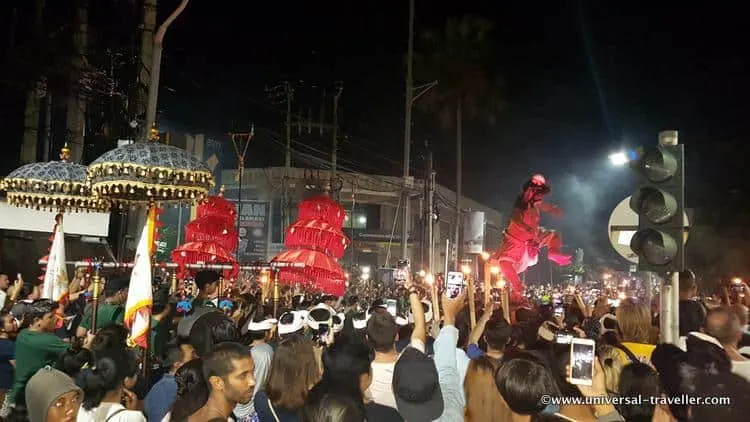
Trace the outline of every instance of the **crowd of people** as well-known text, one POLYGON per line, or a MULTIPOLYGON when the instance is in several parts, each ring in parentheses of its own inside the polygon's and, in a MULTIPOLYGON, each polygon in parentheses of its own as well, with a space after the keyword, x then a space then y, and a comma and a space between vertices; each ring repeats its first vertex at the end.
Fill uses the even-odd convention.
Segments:
POLYGON ((227 421, 292 422, 457 422, 594 421, 661 422, 746 421, 750 412, 750 362, 742 347, 750 344, 745 296, 736 303, 708 303, 698 300, 695 279, 689 271, 680 275, 680 329, 682 336, 679 344, 659 344, 657 321, 649 305, 634 297, 623 298, 615 305, 603 295, 589 305, 576 293, 571 300, 544 302, 512 309, 509 322, 496 302, 478 303, 473 328, 465 290, 455 297, 443 295, 436 310, 428 286, 409 279, 398 290, 364 304, 357 296, 338 297, 290 292, 277 304, 279 317, 274 319, 273 303, 264 303, 251 287, 231 292, 231 306, 220 306, 221 280, 217 272, 201 271, 194 277, 196 291, 189 310, 179 309, 167 286, 156 285, 148 351, 131 347, 123 320, 129 282, 127 275, 111 275, 106 281, 94 320, 88 285, 80 273, 71 282, 69 301, 64 305, 39 297, 39 287, 0 275, 3 309, 0 315, 0 393, 4 402, 0 417, 6 421, 56 422, 227 421), (588 339, 595 343, 593 366, 589 355, 583 367, 570 360, 575 339, 588 339), (571 382, 571 370, 591 373, 589 382, 571 382), (391 299, 399 299, 394 310, 391 299))

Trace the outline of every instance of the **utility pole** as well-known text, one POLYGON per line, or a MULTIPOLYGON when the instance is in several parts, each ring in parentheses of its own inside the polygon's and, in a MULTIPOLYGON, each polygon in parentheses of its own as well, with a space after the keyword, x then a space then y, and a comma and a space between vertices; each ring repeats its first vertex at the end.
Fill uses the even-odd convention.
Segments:
MULTIPOLYGON (((242 217, 242 194, 244 175, 246 153, 250 143, 254 136, 254 124, 248 132, 230 132, 229 134, 238 159, 238 166, 236 176, 235 178, 238 183, 237 198, 237 212, 236 231, 239 233, 240 222, 242 217)), ((241 260, 239 247, 237 249, 236 255, 235 257, 237 261, 241 260)))
POLYGON ((336 86, 333 101, 333 131, 331 168, 332 166, 330 185, 332 197, 337 197, 337 190, 333 187, 336 185, 337 175, 337 161, 338 139, 338 133, 339 129, 338 120, 338 112, 339 100, 343 90, 343 87, 340 83, 336 86))
POLYGON ((294 91, 290 82, 285 80, 284 87, 286 102, 286 140, 285 163, 285 172, 282 185, 283 185, 283 200, 282 211, 283 215, 281 231, 282 243, 285 235, 285 229, 290 223, 290 209, 289 186, 289 179, 291 171, 291 141, 292 119, 291 113, 294 91))
POLYGON ((405 86, 405 116, 404 139, 403 176, 403 193, 402 191, 404 205, 403 211, 401 241, 402 259, 408 259, 408 238, 410 218, 409 178, 410 172, 411 127, 412 125, 412 113, 414 88, 413 87, 413 71, 414 37, 415 0, 409 0, 409 12, 407 58, 407 68, 405 86))
POLYGON ((153 53, 151 67, 151 79, 149 84, 146 120, 146 125, 144 129, 146 135, 144 141, 148 138, 148 134, 152 128, 156 123, 157 106, 161 61, 163 46, 163 39, 168 28, 187 7, 189 0, 182 0, 180 4, 168 17, 162 24, 157 31, 153 39, 153 53))
POLYGON ((434 171, 433 152, 429 147, 428 154, 427 190, 427 216, 426 220, 427 224, 427 241, 428 245, 427 254, 427 272, 432 273, 434 270, 434 225, 436 221, 436 216, 434 206, 434 197, 436 181, 436 172, 434 171))

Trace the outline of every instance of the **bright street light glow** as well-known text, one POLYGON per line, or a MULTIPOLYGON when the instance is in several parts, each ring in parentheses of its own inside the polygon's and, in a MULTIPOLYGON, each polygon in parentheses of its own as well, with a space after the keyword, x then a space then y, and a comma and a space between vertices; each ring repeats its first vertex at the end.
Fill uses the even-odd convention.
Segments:
POLYGON ((363 266, 361 269, 361 273, 364 274, 369 274, 371 269, 369 266, 363 266))
POLYGON ((358 222, 363 225, 366 224, 367 220, 367 217, 365 216, 361 216, 358 218, 358 222))
POLYGON ((623 166, 627 164, 630 160, 628 156, 625 152, 621 151, 619 152, 613 153, 609 155, 609 158, 612 165, 617 166, 623 166))

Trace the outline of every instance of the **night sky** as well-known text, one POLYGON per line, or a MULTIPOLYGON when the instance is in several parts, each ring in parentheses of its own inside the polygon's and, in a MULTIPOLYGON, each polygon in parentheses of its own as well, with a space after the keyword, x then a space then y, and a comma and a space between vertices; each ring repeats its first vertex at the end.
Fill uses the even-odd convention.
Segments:
MULTIPOLYGON (((606 156, 617 149, 656 143, 658 130, 678 129, 687 152, 688 207, 708 206, 729 192, 746 192, 744 163, 736 158, 745 156, 750 75, 750 62, 742 39, 748 39, 741 13, 735 6, 655 6, 655 2, 606 2, 584 1, 538 2, 417 2, 417 30, 440 26, 447 16, 478 15, 495 21, 493 44, 496 63, 506 81, 508 106, 494 127, 478 122, 465 122, 465 193, 492 206, 506 208, 530 173, 543 172, 555 187, 552 199, 566 206, 569 217, 556 225, 573 233, 574 242, 597 247, 605 237, 603 228, 611 208, 631 190, 632 177, 626 169, 611 168, 606 156)), ((239 3, 217 10, 215 2, 193 2, 167 36, 162 110, 166 118, 208 125, 220 132, 252 122, 282 134, 283 105, 270 104, 263 89, 285 78, 343 82, 342 125, 349 142, 343 143, 344 155, 351 151, 349 165, 366 171, 399 174, 403 137, 403 59, 406 48, 408 1, 314 2, 290 1, 239 3), (362 152, 377 150, 377 156, 362 152)), ((454 143, 452 134, 417 114, 413 136, 414 172, 425 167, 419 158, 425 141, 429 139, 437 153, 440 182, 452 187, 455 182, 454 143)), ((251 149, 258 165, 282 163, 280 148, 268 151, 261 135, 251 149)))
MULTIPOLYGON (((750 219, 745 164, 750 92, 750 62, 747 51, 746 13, 732 2, 696 2, 696 6, 650 1, 609 2, 576 0, 538 2, 440 1, 417 0, 416 32, 442 26, 446 18, 470 14, 493 20, 493 64, 505 80, 507 105, 495 125, 464 121, 464 193, 505 213, 523 183, 533 172, 543 172, 554 187, 551 198, 569 211, 565 220, 550 224, 563 230, 571 243, 609 254, 604 227, 611 208, 631 192, 633 177, 626 168, 612 168, 606 156, 619 148, 655 144, 659 130, 678 129, 687 153, 687 206, 701 209, 730 207, 733 219, 750 219)), ((329 86, 336 81, 343 81, 340 118, 342 128, 341 157, 343 166, 371 173, 399 175, 401 171, 404 104, 404 57, 406 50, 408 0, 228 2, 193 0, 166 35, 159 108, 160 119, 184 130, 218 135, 256 125, 256 138, 250 149, 249 166, 283 165, 283 104, 271 102, 264 88, 287 79, 300 82, 300 96, 313 85, 329 86)), ((424 143, 429 141, 436 154, 439 183, 455 187, 455 139, 452 132, 441 129, 433 119, 415 113, 411 170, 416 177, 424 174, 424 143)), ((159 0, 160 23, 180 0, 159 0)), ((318 157, 330 154, 330 140, 317 141, 318 157)), ((728 218, 714 215, 703 224, 715 224, 728 218)), ((230 146, 225 167, 235 166, 230 146)))

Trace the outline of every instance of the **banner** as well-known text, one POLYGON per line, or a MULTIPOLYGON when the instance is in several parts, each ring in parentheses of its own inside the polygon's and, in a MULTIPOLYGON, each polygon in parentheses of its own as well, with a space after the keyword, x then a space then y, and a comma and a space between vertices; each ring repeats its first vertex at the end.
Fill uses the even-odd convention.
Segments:
POLYGON ((484 250, 485 217, 485 213, 481 211, 470 211, 464 214, 463 231, 464 253, 469 254, 481 254, 484 250))
POLYGON ((257 261, 266 261, 268 258, 270 213, 271 209, 271 205, 270 201, 242 200, 238 202, 234 201, 237 207, 239 222, 238 232, 239 236, 238 259, 240 263, 247 263, 257 261))

